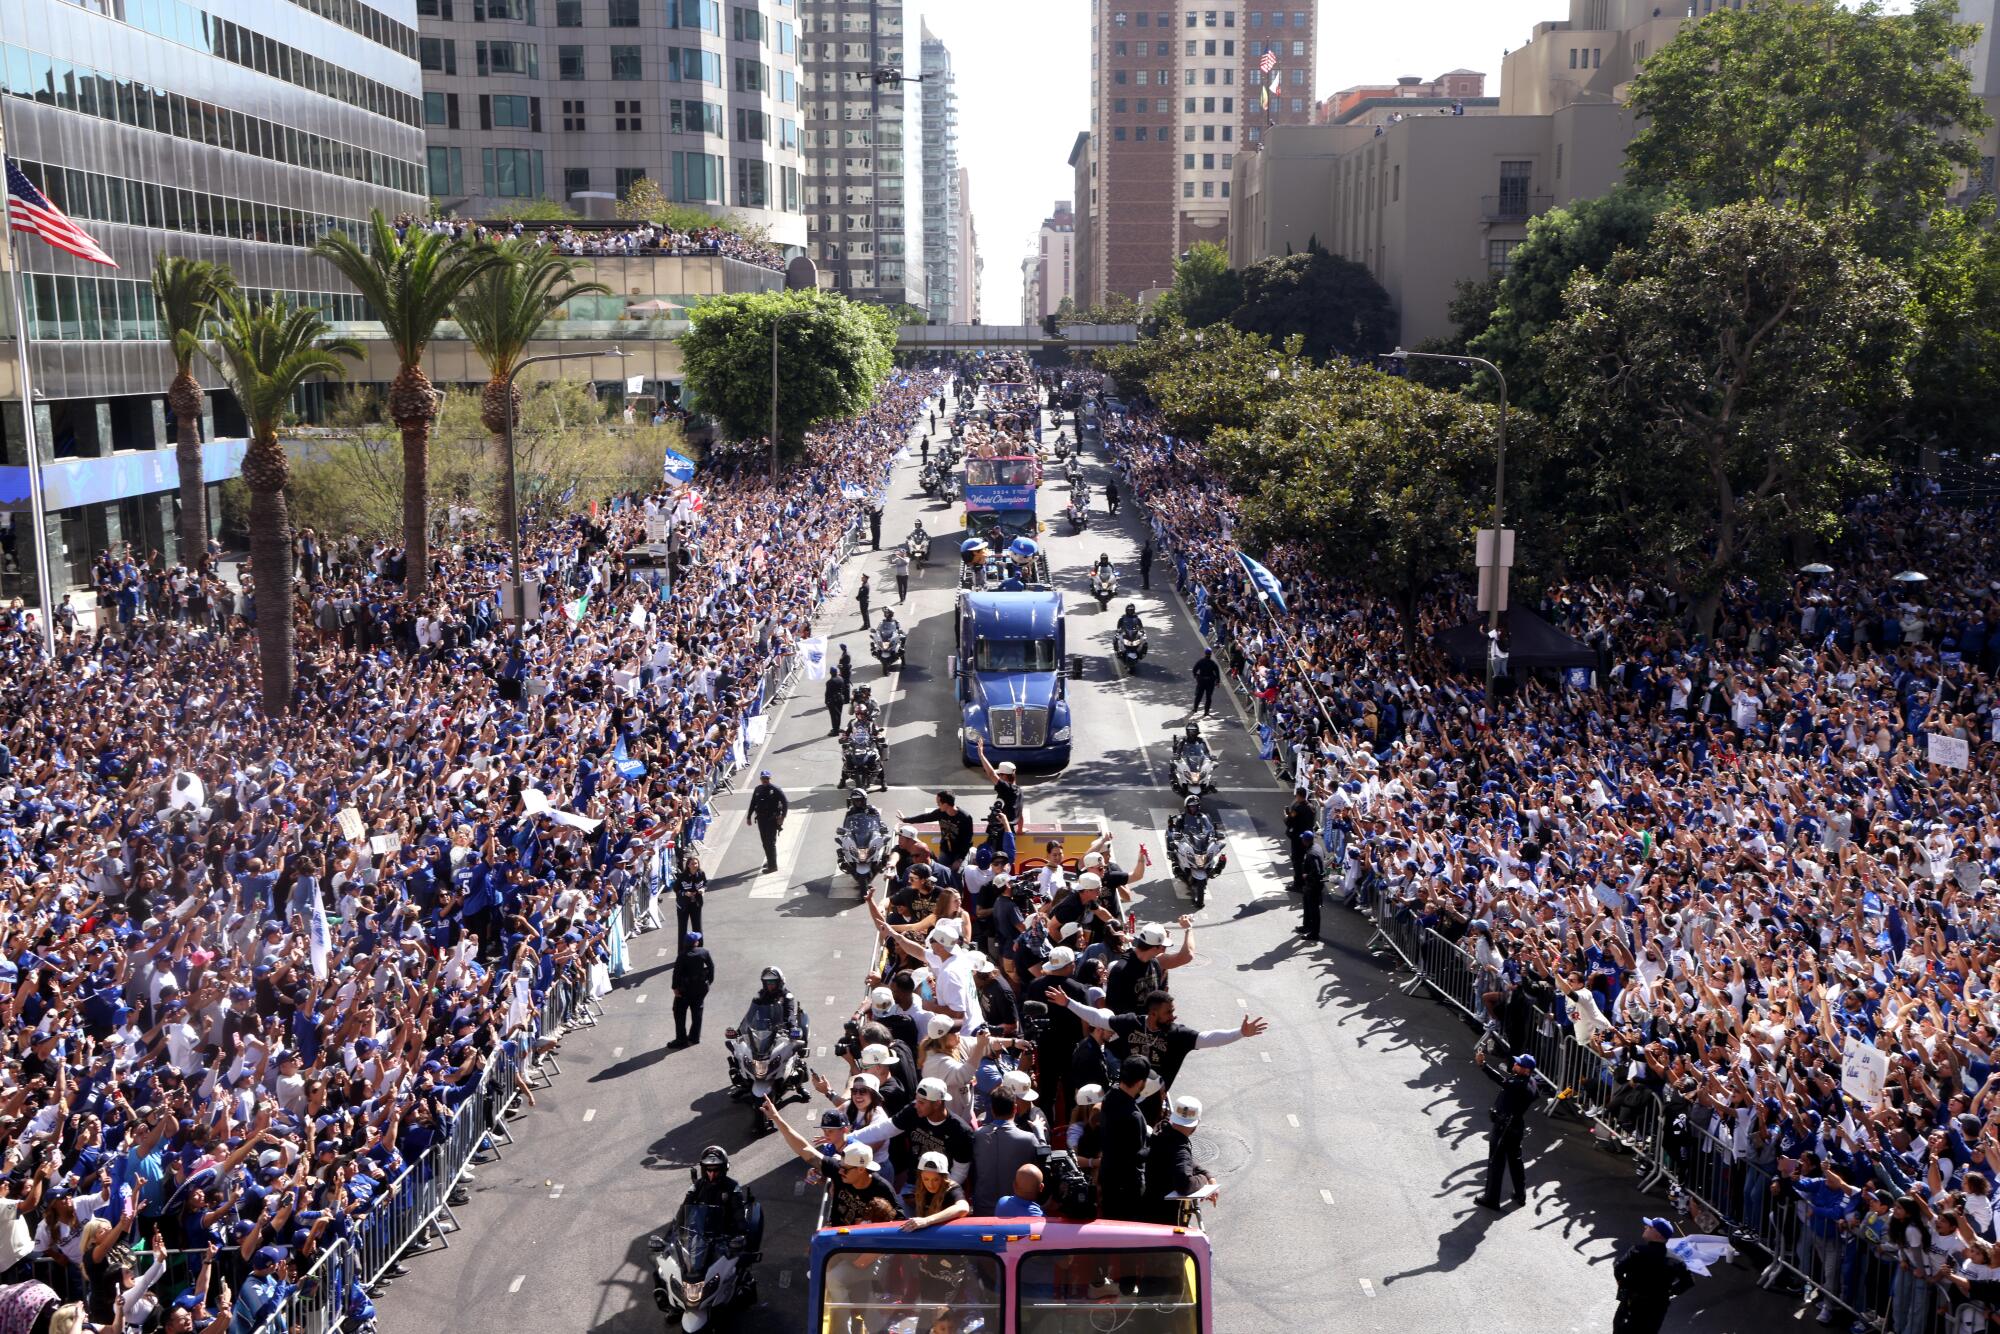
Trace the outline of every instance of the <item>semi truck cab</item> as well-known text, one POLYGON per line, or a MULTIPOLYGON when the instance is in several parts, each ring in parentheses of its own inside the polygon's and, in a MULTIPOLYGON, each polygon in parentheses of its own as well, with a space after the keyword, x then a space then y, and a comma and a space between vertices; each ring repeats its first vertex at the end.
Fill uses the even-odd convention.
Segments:
POLYGON ((975 763, 981 737, 990 761, 1012 760, 1023 766, 1060 767, 1070 762, 1073 728, 1066 694, 1066 622, 1061 593, 1053 591, 997 592, 961 591, 956 609, 957 651, 951 663, 961 715, 962 752, 966 763, 975 763))

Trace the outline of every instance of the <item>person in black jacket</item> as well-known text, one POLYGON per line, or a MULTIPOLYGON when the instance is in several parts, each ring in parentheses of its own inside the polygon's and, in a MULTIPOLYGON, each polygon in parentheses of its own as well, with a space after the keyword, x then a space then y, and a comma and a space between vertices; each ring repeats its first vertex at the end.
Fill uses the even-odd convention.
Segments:
POLYGON ((1685 1263, 1667 1251, 1666 1242, 1677 1236, 1675 1226, 1665 1218, 1644 1218, 1642 1239, 1615 1262, 1614 1274, 1618 1287, 1618 1302, 1612 1326, 1613 1334, 1658 1334, 1663 1325, 1672 1298, 1692 1286, 1693 1278, 1685 1263))
POLYGON ((1527 1114, 1539 1097, 1534 1081, 1535 1058, 1526 1054, 1515 1057, 1490 1110, 1489 1155, 1484 1190, 1475 1203, 1482 1207, 1497 1210, 1501 1208, 1499 1193, 1504 1175, 1511 1174, 1514 1190, 1512 1199, 1515 1204, 1526 1203, 1525 1172, 1522 1149, 1527 1114))
POLYGON ((1293 802, 1284 809, 1285 828, 1290 847, 1292 866, 1292 879, 1291 888, 1295 893, 1302 888, 1302 857, 1304 853, 1303 835, 1320 828, 1319 811, 1310 799, 1309 790, 1303 785, 1295 788, 1293 802))
POLYGON ((851 691, 848 679, 838 671, 833 671, 828 674, 824 690, 824 703, 829 715, 830 727, 829 735, 838 735, 841 729, 841 717, 849 702, 851 691))
POLYGON ((1151 1132, 1141 1106, 1153 1071, 1147 1060, 1127 1058, 1119 1067, 1119 1084, 1105 1094, 1100 1121, 1102 1148, 1099 1170, 1099 1211, 1102 1218, 1145 1221, 1145 1195, 1146 1153, 1151 1132))
POLYGON ((956 871, 961 867, 971 848, 974 836, 974 825, 970 815, 960 810, 952 792, 940 790, 936 795, 936 806, 932 811, 911 818, 897 811, 897 821, 911 825, 936 824, 939 828, 939 860, 956 871))
POLYGON ((1173 1099, 1171 1111, 1165 1123, 1150 1141, 1146 1157, 1144 1187, 1146 1206, 1151 1221, 1172 1226, 1180 1222, 1180 1203, 1168 1196, 1190 1196, 1210 1182, 1209 1176, 1196 1164, 1192 1151, 1191 1140, 1200 1120, 1203 1105, 1193 1096, 1182 1095, 1173 1099))
POLYGON ((767 873, 778 870, 776 840, 788 813, 788 801, 784 793, 774 784, 772 772, 765 770, 760 773, 760 782, 751 795, 746 816, 746 825, 754 820, 758 826, 766 861, 764 869, 767 873))
POLYGON ((1205 649, 1202 656, 1193 669, 1196 690, 1191 713, 1197 709, 1205 716, 1212 712, 1213 695, 1221 675, 1220 668, 1214 660, 1212 649, 1205 649))
POLYGON ((1294 854, 1294 863, 1302 898, 1302 920, 1298 933, 1318 941, 1321 935, 1321 915, 1327 871, 1324 858, 1320 850, 1318 831, 1310 829, 1302 834, 1294 854))
POLYGON ((702 932, 689 930, 683 937, 682 949, 672 965, 671 985, 676 1036, 669 1047, 676 1049, 699 1043, 705 999, 715 980, 715 970, 712 958, 702 944, 702 932))

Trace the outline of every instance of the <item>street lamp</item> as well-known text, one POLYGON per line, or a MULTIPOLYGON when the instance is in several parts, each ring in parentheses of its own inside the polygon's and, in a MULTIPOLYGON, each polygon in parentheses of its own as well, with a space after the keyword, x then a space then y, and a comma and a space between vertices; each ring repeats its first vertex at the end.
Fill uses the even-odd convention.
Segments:
POLYGON ((1489 610, 1489 635, 1497 636, 1501 611, 1502 573, 1505 470, 1507 431, 1507 387, 1504 374, 1496 364, 1483 358, 1468 355, 1413 352, 1400 347, 1382 356, 1388 359, 1402 361, 1417 359, 1440 361, 1467 367, 1478 366, 1490 371, 1498 381, 1500 393, 1498 439, 1492 524, 1493 532, 1495 573, 1489 610))
POLYGON ((603 356, 624 359, 628 356, 616 345, 608 350, 559 352, 526 357, 517 363, 507 377, 507 407, 504 420, 503 441, 504 445, 506 506, 510 520, 508 536, 511 557, 513 618, 517 626, 524 625, 527 616, 520 531, 520 518, 516 476, 514 383, 521 371, 531 365, 570 359, 585 359, 603 356))

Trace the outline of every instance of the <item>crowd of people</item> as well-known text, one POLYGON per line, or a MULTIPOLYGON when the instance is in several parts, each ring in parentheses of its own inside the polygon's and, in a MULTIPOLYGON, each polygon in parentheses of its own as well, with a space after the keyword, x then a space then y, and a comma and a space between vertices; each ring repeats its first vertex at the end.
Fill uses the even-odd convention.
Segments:
POLYGON ((1594 671, 1513 672, 1491 689, 1480 665, 1456 666, 1431 645, 1435 633, 1475 617, 1463 587, 1440 588, 1420 604, 1413 636, 1390 601, 1323 573, 1296 549, 1266 553, 1290 609, 1274 618, 1237 562, 1233 499, 1196 442, 1175 438, 1143 406, 1104 418, 1118 464, 1152 512, 1152 538, 1253 709, 1267 756, 1296 783, 1336 889, 1353 905, 1387 905, 1462 949, 1494 1035, 1518 1051, 1530 1033, 1566 1032, 1594 1057, 1577 1096, 1617 1127, 1658 1127, 1666 1163, 1711 1207, 1809 1280, 1822 1322, 1878 1316, 1900 1334, 1928 1330, 1948 1305, 2000 1292, 2000 1229, 1993 1198, 2000 1157, 2000 947, 2000 822, 1990 741, 2000 734, 2000 552, 1990 500, 1953 498, 1920 478, 1854 508, 1835 550, 1791 579, 1732 582, 1709 634, 1698 633, 1691 607, 1644 576, 1548 584, 1531 609, 1593 651, 1594 671))
POLYGON ((533 238, 563 254, 580 257, 721 256, 780 271, 788 262, 780 248, 734 228, 717 225, 689 228, 673 228, 651 222, 637 222, 615 229, 584 228, 567 223, 545 224, 521 221, 487 223, 453 216, 421 217, 409 213, 398 217, 394 224, 399 236, 412 227, 460 239, 533 238))
POLYGON ((617 498, 601 516, 549 516, 527 525, 524 559, 543 611, 522 633, 502 620, 498 596, 508 548, 492 538, 441 542, 428 588, 406 592, 400 552, 299 536, 299 687, 290 717, 261 713, 251 641, 257 591, 231 587, 190 614, 145 562, 107 561, 101 579, 119 611, 88 630, 62 625, 52 663, 23 615, 0 617, 0 980, 0 1284, 0 1328, 127 1328, 156 1316, 169 1328, 249 1334, 275 1312, 325 1253, 405 1208, 468 1108, 533 1094, 521 1072, 561 1036, 537 1026, 551 993, 584 994, 620 950, 619 906, 643 894, 656 857, 700 834, 714 786, 739 762, 760 692, 806 632, 851 520, 849 493, 874 487, 943 376, 898 376, 864 417, 815 433, 811 461, 773 490, 759 468, 712 468, 681 492, 617 498), (626 560, 662 507, 674 508, 690 558, 674 575, 626 560))

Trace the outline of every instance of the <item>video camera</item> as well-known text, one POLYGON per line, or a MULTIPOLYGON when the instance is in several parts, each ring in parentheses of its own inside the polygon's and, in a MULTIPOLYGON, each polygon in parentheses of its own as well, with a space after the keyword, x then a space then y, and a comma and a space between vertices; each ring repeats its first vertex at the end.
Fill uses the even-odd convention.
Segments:
POLYGON ((1098 1217, 1094 1186, 1068 1151, 1057 1150, 1049 1154, 1043 1165, 1045 1181, 1043 1207, 1048 1217, 1071 1222, 1088 1222, 1098 1217))
POLYGON ((1023 1038, 1039 1044, 1049 1029, 1049 1008, 1045 1001, 1031 1000, 1022 1003, 1019 1018, 1019 1032, 1023 1038))
POLYGON ((835 1054, 858 1060, 862 1048, 861 1037, 861 1025, 858 1019, 850 1018, 844 1023, 842 1036, 835 1042, 833 1050, 835 1054))

